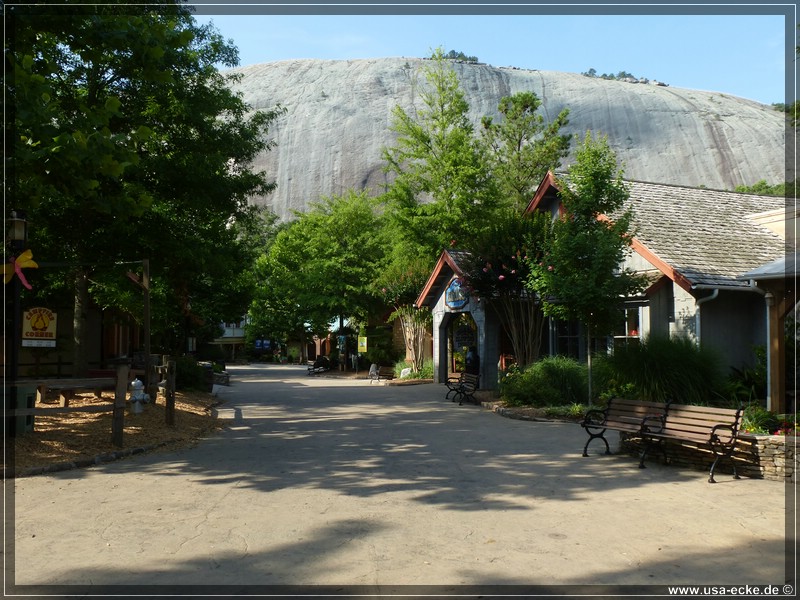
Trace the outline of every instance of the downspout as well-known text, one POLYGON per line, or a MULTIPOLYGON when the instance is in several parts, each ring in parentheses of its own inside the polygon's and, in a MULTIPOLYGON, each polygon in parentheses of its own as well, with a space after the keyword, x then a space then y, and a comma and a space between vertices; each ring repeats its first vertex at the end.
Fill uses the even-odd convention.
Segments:
POLYGON ((771 323, 771 308, 774 304, 774 295, 770 291, 764 294, 765 306, 766 342, 766 409, 769 411, 773 410, 771 401, 772 397, 771 388, 771 365, 772 341, 770 337, 771 323))
MULTIPOLYGON (((701 347, 701 319, 700 312, 701 314, 700 306, 705 303, 716 299, 719 294, 719 288, 713 288, 713 292, 708 296, 696 299, 695 303, 696 305, 696 312, 695 316, 696 324, 696 330, 697 344, 698 348, 701 347)), ((693 289, 704 289, 700 286, 694 286, 693 289)))
POLYGON ((765 315, 766 357, 766 409, 771 411, 771 346, 770 331, 771 319, 770 310, 774 303, 774 297, 772 293, 759 288, 754 280, 750 280, 749 285, 752 290, 762 295, 765 301, 765 315))

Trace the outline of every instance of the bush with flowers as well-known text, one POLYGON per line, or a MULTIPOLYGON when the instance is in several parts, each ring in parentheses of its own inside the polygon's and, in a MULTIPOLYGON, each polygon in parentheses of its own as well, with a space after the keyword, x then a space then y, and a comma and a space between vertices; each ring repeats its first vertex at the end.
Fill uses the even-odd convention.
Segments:
POLYGON ((779 415, 757 404, 750 404, 745 409, 743 415, 741 429, 745 433, 768 435, 798 435, 800 428, 796 415, 791 414, 779 415))

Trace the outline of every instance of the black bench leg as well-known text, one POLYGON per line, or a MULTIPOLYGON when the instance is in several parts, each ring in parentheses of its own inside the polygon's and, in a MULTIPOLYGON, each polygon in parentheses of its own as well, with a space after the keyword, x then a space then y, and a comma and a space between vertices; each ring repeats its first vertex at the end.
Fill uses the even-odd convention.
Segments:
POLYGON ((648 443, 642 438, 642 449, 640 453, 640 457, 639 468, 642 469, 646 468, 645 461, 650 448, 648 443))
POLYGON ((714 476, 714 471, 719 460, 721 457, 731 458, 731 463, 733 471, 733 475, 734 479, 741 479, 737 472, 735 462, 729 454, 717 454, 715 459, 712 464, 710 470, 708 482, 711 483, 716 483, 714 476))
POLYGON ((605 452, 606 456, 612 454, 608 443, 603 434, 595 435, 590 434, 590 438, 586 443, 583 450, 583 456, 588 457, 589 455, 587 450, 589 445, 592 440, 597 439, 601 439, 604 443, 606 448, 605 452))

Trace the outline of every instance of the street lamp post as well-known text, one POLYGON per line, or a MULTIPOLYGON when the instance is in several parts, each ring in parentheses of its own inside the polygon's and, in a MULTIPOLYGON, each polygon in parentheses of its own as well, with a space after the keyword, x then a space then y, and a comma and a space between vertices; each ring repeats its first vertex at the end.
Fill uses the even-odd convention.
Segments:
MULTIPOLYGON (((8 393, 6 400, 6 434, 10 437, 14 437, 17 433, 16 429, 17 420, 12 411, 18 408, 18 392, 19 350, 21 343, 21 279, 16 276, 11 278, 12 292, 12 303, 10 330, 10 335, 6 336, 8 367, 7 379, 9 384, 8 393)), ((7 235, 11 256, 15 259, 23 252, 27 243, 27 224, 26 213, 21 210, 12 210, 7 221, 8 228, 7 235)))

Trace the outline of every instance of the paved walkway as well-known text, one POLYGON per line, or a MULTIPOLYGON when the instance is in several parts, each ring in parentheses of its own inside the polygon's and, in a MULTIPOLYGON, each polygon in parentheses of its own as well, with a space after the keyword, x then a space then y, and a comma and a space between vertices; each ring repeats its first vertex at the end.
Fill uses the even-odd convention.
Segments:
MULTIPOLYGON (((661 592, 671 585, 784 585, 786 485, 777 482, 721 477, 711 486, 703 473, 655 464, 642 471, 630 456, 580 456, 586 433, 576 424, 509 420, 479 407, 444 402, 442 385, 380 386, 364 380, 307 377, 302 366, 231 367, 233 385, 221 389, 221 413, 231 425, 193 448, 173 453, 144 455, 94 467, 9 481, 5 493, 15 502, 14 553, 6 558, 17 586, 87 586, 82 593, 127 589, 102 586, 176 586, 174 593, 197 588, 183 586, 230 586, 206 589, 253 591, 249 586, 317 585, 385 594, 436 584, 443 593, 467 589, 458 586, 534 586, 531 591, 597 590, 661 592)), ((12 592, 57 591, 62 588, 16 587, 12 592)))

